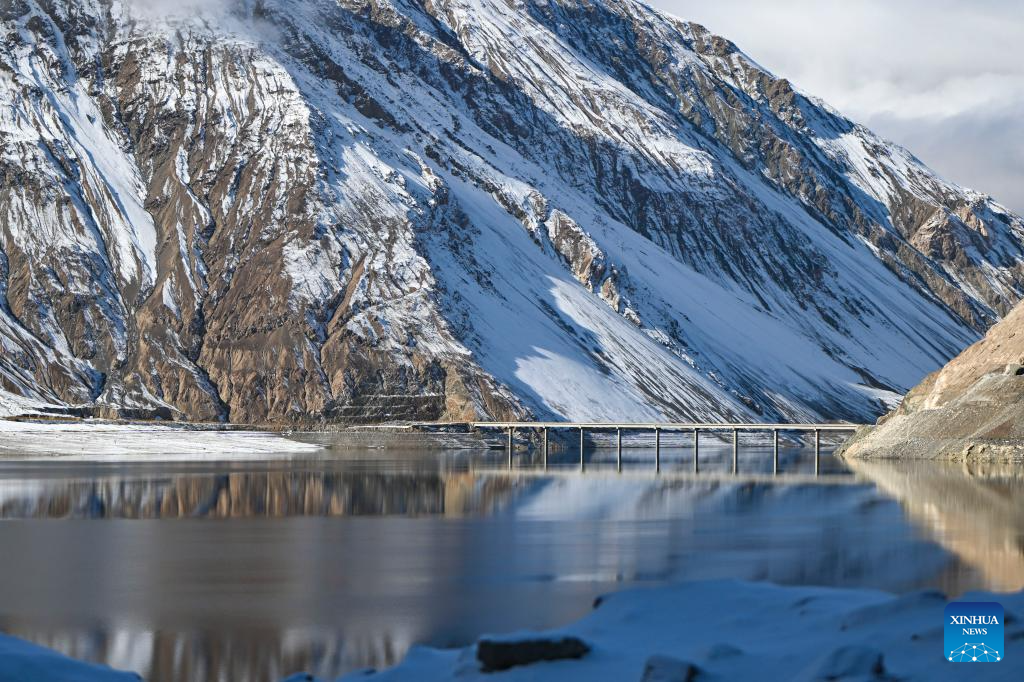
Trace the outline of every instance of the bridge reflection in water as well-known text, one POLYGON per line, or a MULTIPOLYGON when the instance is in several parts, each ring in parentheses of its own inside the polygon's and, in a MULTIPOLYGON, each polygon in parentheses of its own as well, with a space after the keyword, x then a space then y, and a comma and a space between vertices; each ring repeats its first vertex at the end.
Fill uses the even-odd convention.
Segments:
POLYGON ((602 450, 588 450, 587 469, 581 473, 576 467, 573 453, 566 453, 541 460, 537 453, 523 452, 516 456, 514 468, 508 469, 502 456, 492 451, 454 453, 440 460, 430 457, 425 467, 421 453, 408 453, 408 459, 390 458, 367 467, 326 460, 285 467, 270 465, 260 470, 239 462, 214 465, 149 465, 78 463, 57 464, 62 469, 56 476, 52 465, 36 463, 5 467, 8 480, 0 479, 0 519, 33 518, 70 519, 232 518, 304 516, 344 517, 355 516, 458 516, 493 513, 528 479, 581 476, 639 481, 688 481, 705 483, 762 484, 770 483, 848 485, 860 483, 830 457, 823 468, 817 456, 811 471, 811 451, 798 448, 782 449, 784 466, 770 466, 770 449, 752 446, 743 452, 741 472, 729 468, 731 449, 709 446, 704 455, 705 469, 695 474, 689 471, 682 449, 663 447, 661 452, 664 465, 656 473, 647 465, 653 453, 649 448, 630 449, 625 460, 602 450), (19 483, 8 478, 14 474, 25 479, 19 483))

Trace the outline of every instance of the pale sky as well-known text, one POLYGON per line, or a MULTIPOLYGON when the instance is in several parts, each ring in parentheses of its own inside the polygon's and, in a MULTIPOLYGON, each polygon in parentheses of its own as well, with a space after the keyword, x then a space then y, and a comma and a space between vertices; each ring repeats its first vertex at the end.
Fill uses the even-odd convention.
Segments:
POLYGON ((684 19, 694 21, 727 38, 765 68, 792 81, 801 90, 820 97, 857 122, 908 148, 945 178, 989 194, 1018 213, 1024 214, 1024 0, 645 0, 652 5, 684 19))

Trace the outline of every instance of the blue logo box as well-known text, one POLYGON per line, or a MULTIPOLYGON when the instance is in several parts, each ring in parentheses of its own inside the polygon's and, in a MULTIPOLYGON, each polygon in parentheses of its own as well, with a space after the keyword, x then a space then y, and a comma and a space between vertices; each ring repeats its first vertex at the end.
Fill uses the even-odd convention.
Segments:
POLYGON ((1000 662, 1005 657, 1004 642, 1004 610, 1001 604, 993 602, 952 602, 946 606, 944 614, 944 656, 948 662, 967 663, 1000 662))

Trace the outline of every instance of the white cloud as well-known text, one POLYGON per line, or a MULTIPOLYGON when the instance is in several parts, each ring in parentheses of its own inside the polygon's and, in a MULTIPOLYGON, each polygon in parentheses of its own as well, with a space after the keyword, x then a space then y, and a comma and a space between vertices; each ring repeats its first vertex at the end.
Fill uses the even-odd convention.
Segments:
POLYGON ((181 18, 199 16, 219 16, 228 12, 236 6, 244 6, 242 0, 125 0, 126 4, 132 9, 134 15, 143 18, 153 19, 168 18, 181 18))
POLYGON ((129 16, 146 24, 148 28, 174 33, 184 27, 198 27, 202 29, 213 29, 232 38, 257 43, 273 43, 280 38, 278 28, 253 14, 258 0, 114 0, 121 2, 121 9, 129 16))
POLYGON ((765 67, 896 142, 901 143, 949 179, 994 195, 1015 210, 1024 212, 1024 116, 1024 3, 1014 0, 860 0, 646 0, 681 18, 698 22, 729 39, 765 67))

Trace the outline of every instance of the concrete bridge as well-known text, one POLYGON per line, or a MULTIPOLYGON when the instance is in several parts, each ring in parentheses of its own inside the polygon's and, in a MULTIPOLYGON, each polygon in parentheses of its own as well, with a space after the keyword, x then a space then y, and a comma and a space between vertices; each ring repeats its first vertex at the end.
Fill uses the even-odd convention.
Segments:
POLYGON ((815 465, 815 476, 820 474, 821 433, 851 433, 861 426, 856 424, 834 424, 702 423, 629 423, 563 422, 469 422, 471 430, 498 430, 507 432, 508 468, 512 469, 513 438, 516 431, 541 431, 543 466, 547 470, 548 460, 549 431, 554 430, 579 431, 579 460, 581 472, 586 468, 584 438, 587 431, 612 432, 616 433, 617 471, 622 471, 622 432, 653 432, 655 439, 655 471, 661 473, 661 433, 666 432, 688 432, 692 434, 693 472, 698 473, 700 469, 700 436, 702 432, 732 432, 732 475, 739 474, 738 457, 740 432, 771 432, 773 437, 773 473, 778 473, 779 459, 779 433, 784 432, 814 433, 815 465))

